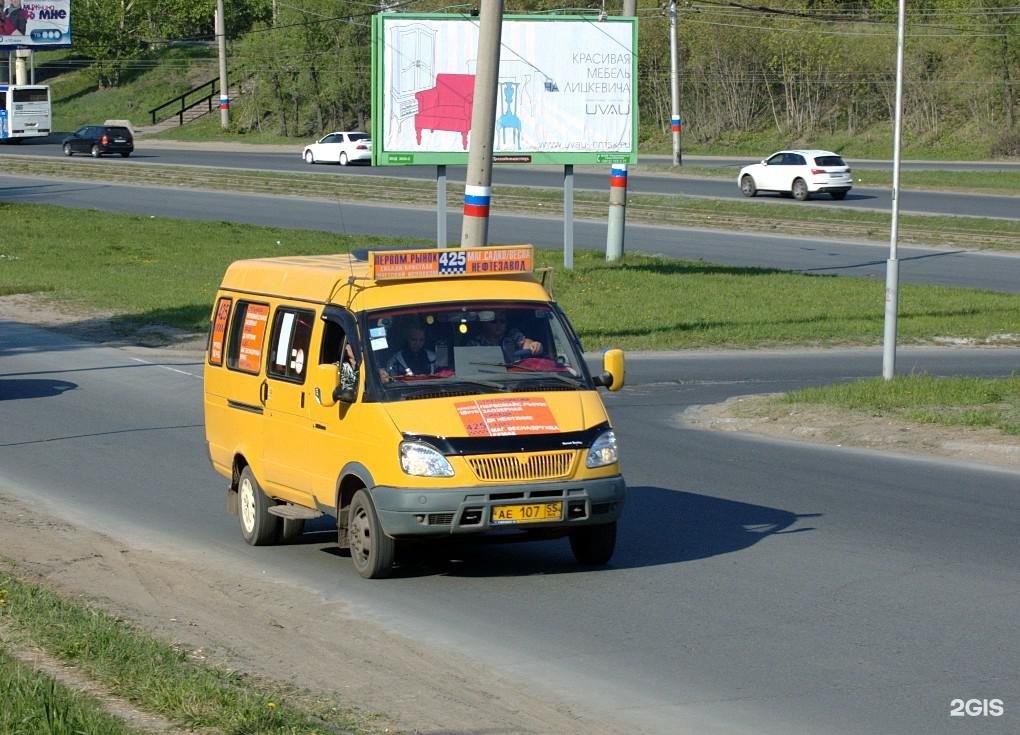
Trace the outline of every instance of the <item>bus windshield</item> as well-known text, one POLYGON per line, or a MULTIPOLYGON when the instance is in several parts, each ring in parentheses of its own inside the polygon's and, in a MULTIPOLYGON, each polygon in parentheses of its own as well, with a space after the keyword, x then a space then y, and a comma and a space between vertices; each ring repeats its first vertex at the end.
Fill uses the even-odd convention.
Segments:
POLYGON ((576 336, 563 314, 548 303, 480 302, 410 306, 364 314, 366 364, 371 380, 378 379, 378 393, 384 401, 479 393, 543 390, 589 390, 592 385, 576 336))

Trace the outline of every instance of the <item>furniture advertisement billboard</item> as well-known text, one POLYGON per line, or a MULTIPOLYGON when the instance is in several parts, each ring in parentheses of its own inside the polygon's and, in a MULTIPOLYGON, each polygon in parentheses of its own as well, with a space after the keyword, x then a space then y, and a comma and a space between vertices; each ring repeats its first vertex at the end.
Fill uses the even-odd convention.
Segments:
MULTIPOLYGON (((634 163, 637 159, 637 24, 635 18, 566 16, 507 16, 503 17, 493 145, 493 163, 568 164, 634 163)), ((384 13, 373 16, 372 51, 372 130, 374 165, 455 165, 467 163, 479 35, 478 18, 455 15, 384 13)))

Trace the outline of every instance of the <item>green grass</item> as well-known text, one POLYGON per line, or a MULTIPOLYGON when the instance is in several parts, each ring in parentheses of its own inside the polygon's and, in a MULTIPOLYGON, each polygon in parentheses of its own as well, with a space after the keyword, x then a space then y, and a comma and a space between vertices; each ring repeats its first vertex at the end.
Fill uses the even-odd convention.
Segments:
POLYGON ((0 647, 0 708, 0 733, 46 733, 50 735, 137 735, 137 731, 106 712, 98 702, 81 693, 61 685, 49 677, 29 668, 9 655, 0 647))
MULTIPOLYGON (((700 141, 688 133, 681 138, 681 154, 686 155, 745 155, 760 158, 774 151, 790 148, 816 148, 838 152, 850 159, 893 159, 893 127, 891 121, 881 121, 865 129, 853 133, 828 133, 823 130, 810 131, 798 138, 790 139, 779 134, 771 127, 759 130, 731 131, 714 140, 700 141)), ((936 136, 904 135, 901 144, 901 155, 904 160, 960 161, 985 159, 995 143, 988 133, 971 126, 946 127, 936 136)), ((667 130, 652 130, 642 125, 642 138, 638 149, 645 153, 672 154, 672 133, 667 130)))
MULTIPOLYGON (((251 144, 256 145, 294 145, 295 156, 299 156, 303 145, 312 142, 323 134, 297 137, 281 135, 273 130, 243 132, 222 128, 218 110, 214 109, 213 114, 201 117, 183 126, 171 128, 155 136, 159 139, 192 142, 206 142, 210 141, 251 144)), ((144 145, 144 138, 139 141, 139 145, 144 145)))
POLYGON ((963 376, 941 377, 926 375, 899 376, 890 381, 876 378, 844 384, 798 390, 786 394, 780 400, 787 404, 820 404, 883 416, 891 416, 918 423, 957 427, 983 427, 996 429, 1008 435, 1020 435, 1020 377, 1014 375, 1006 379, 989 379, 963 376))
MULTIPOLYGON (((290 735, 337 732, 362 733, 368 719, 351 709, 339 709, 322 703, 299 707, 290 704, 291 693, 283 689, 267 690, 238 674, 192 661, 187 650, 158 641, 142 631, 96 607, 69 600, 21 579, 12 563, 0 560, 0 621, 114 694, 147 712, 156 713, 188 729, 202 728, 224 733, 249 733, 290 735)), ((9 672, 0 649, 0 732, 79 733, 125 733, 88 702, 50 684, 44 677, 21 671, 9 672), (13 715, 3 689, 10 687, 20 713, 41 723, 37 729, 4 728, 4 718, 13 715), (51 718, 58 718, 58 727, 47 729, 42 725, 51 718)))
POLYGON ((93 77, 83 66, 87 61, 64 52, 50 52, 40 55, 39 63, 42 71, 63 71, 50 78, 40 80, 51 85, 53 105, 53 126, 56 131, 70 132, 85 124, 101 122, 110 119, 129 119, 135 126, 151 124, 150 110, 195 86, 218 76, 218 66, 214 50, 194 47, 162 49, 158 54, 132 62, 125 71, 120 86, 99 91, 93 77))
MULTIPOLYGON (((124 166, 116 161, 81 158, 42 160, 38 157, 0 153, 0 164, 8 174, 165 186, 170 183, 185 187, 313 197, 337 202, 366 201, 378 204, 389 202, 435 208, 435 182, 401 178, 399 169, 387 169, 384 176, 328 177, 309 174, 164 165, 146 166, 124 166)), ((841 239, 888 242, 891 225, 890 213, 844 208, 792 206, 765 198, 731 201, 697 197, 630 194, 627 203, 628 222, 732 230, 770 234, 782 233, 831 238, 836 232, 841 239)), ((898 240, 903 245, 913 244, 972 250, 989 249, 1020 252, 1020 220, 900 214, 898 240)), ((539 209, 552 214, 562 212, 564 194, 558 189, 500 187, 494 193, 494 210, 533 213, 539 209)), ((579 191, 574 196, 575 218, 604 220, 608 207, 608 192, 579 191)))
MULTIPOLYGON (((622 263, 606 264, 603 250, 576 250, 573 271, 563 270, 561 251, 537 250, 538 265, 553 267, 555 295, 572 318, 586 348, 614 346, 630 349, 746 348, 791 345, 878 345, 883 338, 884 284, 876 279, 811 275, 679 260, 628 253, 622 263)), ((76 210, 42 205, 0 204, 0 221, 7 223, 0 258, 0 294, 41 292, 88 309, 114 312, 125 333, 143 324, 160 323, 195 332, 205 331, 214 291, 227 265, 237 258, 350 251, 354 248, 431 243, 374 237, 76 210)), ((1015 295, 958 288, 900 284, 898 332, 901 344, 923 344, 945 339, 1012 344, 1020 341, 1020 303, 1015 295)))

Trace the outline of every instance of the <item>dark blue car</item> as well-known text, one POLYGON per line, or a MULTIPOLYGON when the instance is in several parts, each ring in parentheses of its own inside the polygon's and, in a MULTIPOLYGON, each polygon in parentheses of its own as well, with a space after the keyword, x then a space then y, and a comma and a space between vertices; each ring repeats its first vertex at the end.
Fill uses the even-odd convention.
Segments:
POLYGON ((80 128, 75 132, 63 140, 63 154, 70 157, 75 153, 81 153, 88 154, 95 158, 105 154, 119 154, 123 157, 127 157, 134 151, 133 137, 131 131, 127 127, 110 125, 87 125, 80 128))

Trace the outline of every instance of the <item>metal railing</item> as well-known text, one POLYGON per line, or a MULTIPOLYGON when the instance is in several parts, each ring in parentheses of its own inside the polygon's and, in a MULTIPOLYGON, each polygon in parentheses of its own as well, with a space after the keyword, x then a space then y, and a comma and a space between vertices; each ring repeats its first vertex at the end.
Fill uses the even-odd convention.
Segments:
POLYGON ((184 113, 204 103, 208 105, 208 113, 213 111, 213 98, 217 98, 217 109, 219 104, 218 97, 218 88, 219 78, 217 77, 180 95, 149 111, 154 126, 157 122, 157 113, 168 108, 175 107, 179 125, 184 125, 184 113))

